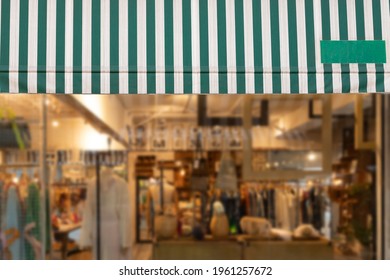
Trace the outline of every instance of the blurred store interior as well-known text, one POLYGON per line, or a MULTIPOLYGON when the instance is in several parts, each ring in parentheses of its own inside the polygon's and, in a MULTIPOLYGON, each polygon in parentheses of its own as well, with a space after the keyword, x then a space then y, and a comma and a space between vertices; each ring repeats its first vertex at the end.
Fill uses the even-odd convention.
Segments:
POLYGON ((381 171, 386 167, 380 160, 382 129, 379 119, 382 97, 377 95, 223 95, 72 95, 10 95, 0 95, 0 232, 7 236, 1 244, 1 259, 377 259, 381 246, 380 227, 382 219, 378 208, 382 185, 381 171))

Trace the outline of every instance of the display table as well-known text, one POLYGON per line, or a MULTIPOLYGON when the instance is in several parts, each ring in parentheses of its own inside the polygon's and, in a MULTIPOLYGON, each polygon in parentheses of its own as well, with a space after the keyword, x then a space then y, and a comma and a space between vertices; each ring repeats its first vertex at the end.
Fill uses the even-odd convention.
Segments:
POLYGON ((58 230, 55 230, 54 233, 56 239, 60 240, 61 244, 61 257, 64 261, 65 260, 67 255, 69 234, 73 231, 77 230, 77 229, 81 228, 81 223, 77 223, 75 224, 65 225, 61 225, 58 230))
POLYGON ((163 240, 155 241, 153 245, 153 259, 158 260, 307 260, 328 260, 333 259, 333 248, 331 243, 327 240, 296 240, 290 241, 268 240, 254 240, 239 238, 234 239, 218 240, 206 239, 202 241, 196 241, 192 239, 185 239, 163 240))
POLYGON ((282 241, 269 240, 267 241, 263 240, 259 241, 248 241, 244 248, 243 257, 244 260, 330 260, 334 258, 333 247, 329 240, 322 239, 320 240, 304 240, 282 241))

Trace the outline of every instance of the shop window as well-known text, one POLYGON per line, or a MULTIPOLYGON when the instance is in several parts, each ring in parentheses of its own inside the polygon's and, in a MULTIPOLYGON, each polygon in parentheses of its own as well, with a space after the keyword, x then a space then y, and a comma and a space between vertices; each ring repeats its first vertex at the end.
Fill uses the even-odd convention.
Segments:
POLYGON ((312 175, 329 175, 331 171, 331 143, 332 139, 331 100, 327 96, 317 97, 288 98, 284 97, 254 97, 245 99, 243 112, 244 146, 244 157, 243 176, 245 180, 285 180, 298 179, 312 175), (268 111, 267 121, 257 125, 253 125, 253 119, 262 118, 262 113, 259 107, 268 111), (268 104, 268 109, 264 105, 264 99, 268 104))

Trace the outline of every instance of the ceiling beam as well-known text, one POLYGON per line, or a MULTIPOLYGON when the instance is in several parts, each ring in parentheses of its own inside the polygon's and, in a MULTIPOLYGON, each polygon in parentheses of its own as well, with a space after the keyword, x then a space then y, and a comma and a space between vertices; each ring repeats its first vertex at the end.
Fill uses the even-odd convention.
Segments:
POLYGON ((55 98, 68 106, 69 106, 77 111, 89 124, 102 133, 104 133, 110 136, 115 140, 121 144, 127 149, 129 146, 128 142, 114 130, 89 110, 81 103, 72 96, 68 95, 55 95, 55 98))

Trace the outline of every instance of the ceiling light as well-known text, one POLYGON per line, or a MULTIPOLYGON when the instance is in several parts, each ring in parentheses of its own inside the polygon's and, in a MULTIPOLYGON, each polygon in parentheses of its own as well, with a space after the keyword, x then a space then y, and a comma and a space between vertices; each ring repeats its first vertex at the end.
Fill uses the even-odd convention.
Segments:
POLYGON ((315 161, 317 157, 315 153, 313 152, 309 152, 307 156, 307 159, 310 161, 315 161))
POLYGON ((283 135, 283 131, 280 129, 275 129, 275 134, 274 132, 275 137, 278 137, 283 135))
POLYGON ((52 123, 53 128, 54 127, 58 127, 59 126, 59 122, 57 120, 53 120, 52 123))

